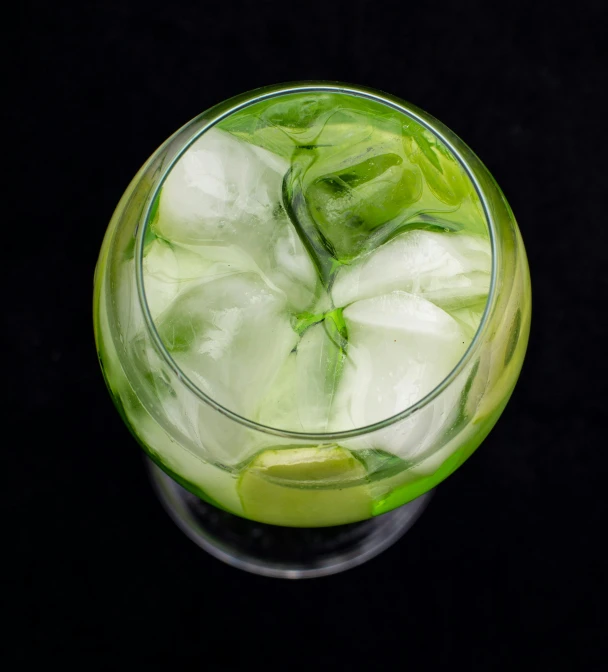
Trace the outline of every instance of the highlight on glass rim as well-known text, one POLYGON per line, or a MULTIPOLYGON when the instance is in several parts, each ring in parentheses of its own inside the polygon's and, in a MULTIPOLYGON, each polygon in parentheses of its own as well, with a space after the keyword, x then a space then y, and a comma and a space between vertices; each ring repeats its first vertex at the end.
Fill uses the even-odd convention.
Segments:
POLYGON ((95 337, 104 377, 118 411, 149 457, 190 498, 225 515, 281 528, 325 528, 381 519, 435 487, 467 459, 493 427, 507 403, 522 366, 530 325, 530 281, 524 248, 513 213, 494 179, 473 152, 440 122, 410 104, 383 93, 349 85, 317 82, 268 87, 226 101, 195 118, 164 143, 135 176, 118 206, 107 230, 95 273, 94 315, 95 337))

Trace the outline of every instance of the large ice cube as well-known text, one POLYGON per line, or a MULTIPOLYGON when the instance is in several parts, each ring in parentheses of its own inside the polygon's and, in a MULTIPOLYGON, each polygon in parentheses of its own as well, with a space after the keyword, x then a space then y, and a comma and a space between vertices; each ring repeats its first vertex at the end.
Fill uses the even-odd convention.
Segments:
POLYGON ((345 366, 335 399, 336 414, 332 423, 333 430, 344 430, 369 425, 390 417, 411 406, 427 394, 446 377, 462 356, 469 341, 458 322, 443 310, 423 298, 400 291, 395 291, 389 294, 359 301, 346 308, 343 314, 347 327, 349 341, 345 366))
POLYGON ((330 240, 339 258, 351 258, 360 251, 371 232, 382 224, 398 216, 405 208, 418 200, 422 189, 420 171, 408 165, 399 154, 388 152, 363 159, 357 164, 344 167, 339 171, 317 178, 306 188, 306 199, 316 224, 326 238, 330 240))
POLYGON ((333 401, 340 379, 344 356, 339 344, 332 337, 332 321, 328 319, 311 326, 306 330, 297 346, 297 350, 291 353, 272 384, 269 392, 261 404, 258 418, 261 423, 282 429, 304 432, 324 432, 328 430, 333 407, 333 401))
POLYGON ((296 343, 297 336, 291 327, 285 307, 285 299, 281 294, 272 291, 256 273, 240 273, 208 282, 199 283, 183 292, 163 314, 158 322, 159 333, 165 345, 181 368, 204 392, 231 410, 249 417, 268 390, 269 386, 296 343))
POLYGON ((167 178, 161 192, 157 217, 152 224, 155 233, 168 241, 230 266, 233 271, 257 270, 273 288, 282 290, 296 310, 304 310, 314 299, 317 281, 313 265, 300 240, 294 233, 282 204, 282 181, 289 168, 289 163, 265 150, 243 142, 220 130, 210 129, 178 161, 167 178))
POLYGON ((332 295, 335 305, 345 306, 355 301, 381 295, 397 289, 421 296, 445 308, 458 308, 477 303, 486 296, 489 290, 491 266, 491 253, 489 243, 485 238, 459 233, 439 233, 415 229, 402 234, 349 265, 341 268, 336 277, 332 290, 332 295))
POLYGON ((153 228, 163 237, 174 242, 195 243, 225 240, 227 235, 246 232, 271 225, 273 210, 280 201, 281 180, 289 165, 274 155, 259 148, 248 145, 217 129, 210 129, 197 140, 178 161, 169 174, 162 188, 157 219, 153 228), (237 225, 243 229, 238 232, 237 225))

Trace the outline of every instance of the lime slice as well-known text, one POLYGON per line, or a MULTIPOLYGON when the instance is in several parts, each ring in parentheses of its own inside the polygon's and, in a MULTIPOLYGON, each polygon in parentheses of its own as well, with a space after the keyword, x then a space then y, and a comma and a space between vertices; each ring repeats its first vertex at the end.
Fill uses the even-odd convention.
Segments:
POLYGON ((366 475, 365 467, 348 451, 336 446, 323 447, 319 446, 287 449, 269 449, 259 454, 240 477, 238 487, 244 513, 248 518, 271 524, 294 527, 321 527, 349 523, 369 518, 372 514, 372 499, 367 483, 360 484, 366 475))

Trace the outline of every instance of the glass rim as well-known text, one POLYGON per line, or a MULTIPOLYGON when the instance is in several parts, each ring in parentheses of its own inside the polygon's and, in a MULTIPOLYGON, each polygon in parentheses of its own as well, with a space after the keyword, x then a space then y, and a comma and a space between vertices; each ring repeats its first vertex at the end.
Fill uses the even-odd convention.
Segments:
MULTIPOLYGON (((200 400, 226 417, 246 427, 264 433, 289 439, 327 443, 366 435, 388 427, 407 418, 425 407, 443 392, 453 382, 469 363, 478 347, 497 299, 497 246, 496 225, 484 191, 469 163, 444 133, 418 114, 416 107, 389 94, 367 87, 338 82, 320 81, 303 81, 273 85, 252 90, 222 102, 198 115, 175 132, 161 147, 173 140, 189 126, 201 120, 217 107, 219 112, 211 115, 163 168, 154 190, 149 194, 136 230, 135 265, 137 292, 146 327, 156 350, 178 379, 200 400), (145 236, 151 217, 152 207, 169 173, 189 148, 207 131, 232 114, 261 101, 294 93, 313 93, 324 92, 342 94, 365 98, 385 105, 411 118, 443 142, 460 164, 479 197, 488 230, 491 248, 492 265, 490 287, 483 314, 473 337, 460 359, 444 378, 429 392, 416 402, 399 412, 375 423, 347 430, 328 432, 302 432, 264 425, 241 415, 223 406, 201 390, 182 370, 166 348, 159 334, 150 311, 144 286, 143 267, 145 236)), ((152 161, 158 149, 148 162, 152 161)))

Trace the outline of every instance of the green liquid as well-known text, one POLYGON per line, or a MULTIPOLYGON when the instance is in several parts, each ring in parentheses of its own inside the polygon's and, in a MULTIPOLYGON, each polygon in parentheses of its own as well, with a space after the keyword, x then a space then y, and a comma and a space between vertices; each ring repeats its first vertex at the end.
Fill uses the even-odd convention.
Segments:
MULTIPOLYGON (((227 210, 239 191, 218 182, 213 169, 204 174, 201 190, 211 205, 209 220, 188 209, 191 192, 177 185, 186 200, 171 202, 171 176, 154 202, 144 244, 144 280, 150 308, 164 346, 191 379, 225 386, 229 409, 262 423, 290 431, 320 432, 352 429, 343 418, 366 426, 408 407, 382 406, 382 389, 370 403, 348 404, 348 380, 356 391, 365 390, 359 374, 365 352, 394 353, 395 372, 403 357, 403 341, 430 346, 411 356, 410 368, 426 365, 423 357, 441 355, 444 368, 424 382, 431 391, 460 359, 481 320, 489 287, 489 235, 477 193, 456 158, 431 133, 405 115, 367 99, 335 94, 295 94, 257 103, 223 120, 209 136, 239 157, 263 149, 264 172, 253 175, 261 184, 245 207, 248 226, 235 224, 227 210), (232 364, 227 353, 240 351, 247 366, 261 359, 258 369, 232 364), (186 368, 200 355, 208 364, 195 376, 186 368), (278 243, 292 254, 282 268, 278 243), (275 246, 280 261, 270 263, 267 252, 275 246), (443 255, 433 270, 434 251, 443 255), (256 338, 268 347, 256 349, 256 338)), ((470 369, 442 414, 423 431, 414 414, 400 444, 378 431, 368 441, 304 445, 267 441, 263 447, 224 440, 225 453, 215 464, 208 447, 184 446, 154 421, 149 405, 140 404, 138 390, 126 378, 104 316, 110 305, 101 288, 106 248, 100 259, 96 290, 96 337, 107 383, 126 423, 155 462, 192 493, 234 514, 274 524, 311 527, 347 523, 384 513, 426 492, 454 471, 484 439, 505 406, 523 359, 529 314, 510 321, 470 369)), ((148 340, 140 328, 126 345, 130 360, 148 372, 140 378, 160 415, 180 416, 180 401, 173 382, 151 363, 148 340)), ((200 161, 209 160, 203 138, 181 160, 196 177, 200 161)), ((131 239, 124 247, 122 262, 131 274, 134 248, 131 239)), ((200 432, 213 431, 212 420, 200 432)))

